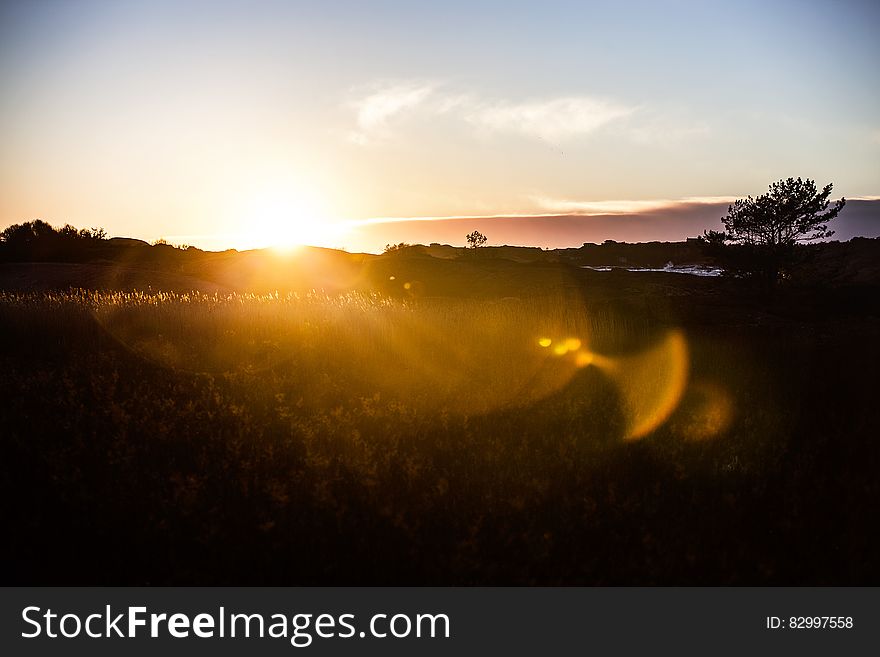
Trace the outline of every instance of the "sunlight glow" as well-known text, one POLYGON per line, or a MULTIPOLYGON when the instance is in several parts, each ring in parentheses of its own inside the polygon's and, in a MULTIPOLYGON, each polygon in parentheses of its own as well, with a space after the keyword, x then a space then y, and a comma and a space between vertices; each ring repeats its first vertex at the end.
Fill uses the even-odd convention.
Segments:
POLYGON ((338 246, 334 241, 339 239, 343 232, 343 225, 328 217, 319 199, 313 194, 291 186, 279 186, 258 190, 246 196, 241 203, 239 214, 241 222, 239 248, 262 248, 269 247, 282 251, 289 251, 301 246, 316 246, 331 247, 338 246))

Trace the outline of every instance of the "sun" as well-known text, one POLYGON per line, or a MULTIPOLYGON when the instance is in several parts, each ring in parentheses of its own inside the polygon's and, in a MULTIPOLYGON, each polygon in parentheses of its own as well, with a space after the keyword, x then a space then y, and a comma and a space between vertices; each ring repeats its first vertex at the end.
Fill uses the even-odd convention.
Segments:
POLYGON ((334 239, 338 237, 341 228, 325 212, 317 200, 304 193, 293 190, 275 190, 261 192, 252 196, 244 207, 241 230, 244 242, 250 248, 272 248, 283 251, 290 251, 302 246, 333 246, 334 239))

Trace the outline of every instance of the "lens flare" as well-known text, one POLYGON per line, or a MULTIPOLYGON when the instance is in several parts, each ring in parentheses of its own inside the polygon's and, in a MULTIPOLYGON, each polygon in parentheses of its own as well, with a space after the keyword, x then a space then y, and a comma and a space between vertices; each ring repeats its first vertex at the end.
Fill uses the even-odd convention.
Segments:
POLYGON ((686 341, 681 331, 673 330, 667 333, 656 346, 636 355, 615 359, 602 368, 614 381, 622 397, 626 421, 625 440, 637 440, 652 432, 665 422, 676 408, 686 387, 689 367, 689 356, 686 341))
MULTIPOLYGON (((571 371, 591 366, 597 367, 612 381, 619 392, 626 425, 624 440, 637 440, 652 432, 665 422, 678 406, 687 384, 689 365, 689 357, 685 336, 678 330, 671 330, 664 334, 655 345, 641 352, 625 356, 606 356, 585 347, 582 339, 571 337, 561 339, 551 351, 559 370, 571 371)), ((549 347, 553 344, 551 338, 540 338, 537 343, 542 347, 549 347)))
POLYGON ((701 441, 713 439, 721 434, 729 427, 734 415, 733 401, 729 393, 724 387, 717 383, 709 381, 700 381, 689 386, 681 405, 680 411, 676 413, 675 432, 687 441, 701 441))

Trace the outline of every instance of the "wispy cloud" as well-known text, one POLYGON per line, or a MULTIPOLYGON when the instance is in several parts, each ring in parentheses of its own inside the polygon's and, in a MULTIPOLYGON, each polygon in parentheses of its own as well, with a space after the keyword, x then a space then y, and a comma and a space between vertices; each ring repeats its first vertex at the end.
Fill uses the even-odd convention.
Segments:
POLYGON ((478 135, 519 135, 557 144, 562 141, 581 138, 603 131, 634 144, 651 147, 669 148, 710 134, 711 129, 708 123, 677 107, 648 107, 612 99, 585 95, 572 95, 516 100, 481 97, 477 94, 452 89, 448 84, 434 81, 383 81, 354 91, 354 98, 347 107, 354 110, 355 127, 349 134, 349 139, 362 146, 391 139, 407 120, 429 122, 441 116, 469 127, 478 135))
POLYGON ((575 96, 517 103, 511 102, 500 102, 469 108, 465 116, 466 120, 476 126, 500 132, 515 132, 552 141, 563 138, 589 134, 611 122, 631 114, 636 109, 618 103, 589 97, 579 97, 575 96))
POLYGON ((640 116, 638 121, 629 122, 624 128, 624 132, 629 139, 640 145, 674 147, 685 141, 707 136, 711 131, 709 124, 701 120, 694 120, 668 113, 658 112, 650 116, 640 116))
POLYGON ((686 205, 705 205, 731 203, 736 199, 732 197, 717 196, 705 197, 689 197, 677 199, 621 200, 587 201, 555 198, 543 196, 532 196, 531 199, 537 207, 542 208, 551 213, 586 215, 611 215, 618 214, 622 215, 666 209, 686 205))
POLYGON ((393 83, 382 85, 356 100, 352 104, 356 112, 357 130, 350 135, 356 143, 364 144, 375 138, 389 136, 389 122, 421 106, 434 91, 435 85, 428 83, 411 83, 393 83))
POLYGON ((500 133, 515 133, 551 141, 560 139, 587 135, 614 121, 631 115, 637 108, 614 101, 586 96, 568 96, 520 101, 497 99, 485 99, 469 93, 452 93, 436 83, 424 82, 391 82, 375 85, 358 96, 350 105, 355 111, 356 130, 351 133, 352 140, 363 145, 392 135, 393 124, 409 115, 418 114, 426 118, 442 115, 449 115, 479 130, 500 133))
POLYGON ((443 221, 463 219, 493 219, 540 218, 570 216, 597 216, 638 214, 693 205, 725 205, 736 201, 734 196, 698 196, 675 199, 624 200, 581 201, 532 195, 528 199, 532 207, 531 211, 496 214, 464 214, 431 216, 376 217, 352 221, 351 226, 426 221, 443 221))

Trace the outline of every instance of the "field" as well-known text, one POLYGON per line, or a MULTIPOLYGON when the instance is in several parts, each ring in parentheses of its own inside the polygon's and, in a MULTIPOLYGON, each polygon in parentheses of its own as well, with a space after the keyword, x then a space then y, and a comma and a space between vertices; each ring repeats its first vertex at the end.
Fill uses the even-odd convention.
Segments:
MULTIPOLYGON (((724 281, 669 275, 566 271, 564 284, 473 287, 460 294, 420 295, 417 288, 308 292, 13 291, 0 294, 0 372, 6 584, 382 584, 502 585, 879 584, 880 415, 876 410, 879 322, 872 288, 755 297, 724 281)), ((516 271, 537 281, 543 272, 524 264, 516 271)))

